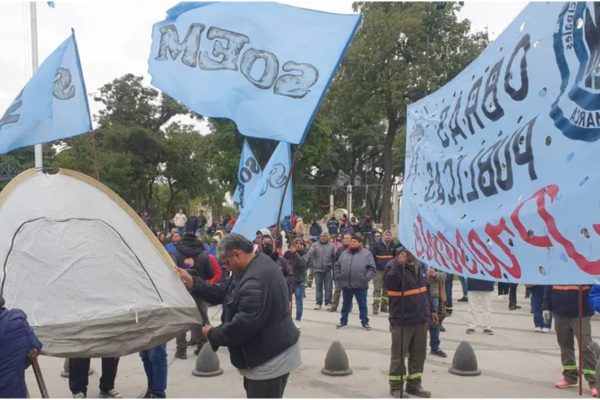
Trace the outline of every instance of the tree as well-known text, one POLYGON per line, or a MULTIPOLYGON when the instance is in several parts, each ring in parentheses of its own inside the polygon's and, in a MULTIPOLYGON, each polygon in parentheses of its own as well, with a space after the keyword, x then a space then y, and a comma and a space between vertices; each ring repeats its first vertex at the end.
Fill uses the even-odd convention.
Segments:
POLYGON ((403 131, 406 117, 405 110, 409 104, 424 97, 450 80, 481 52, 487 43, 487 34, 480 33, 470 34, 470 21, 458 21, 456 15, 461 6, 454 3, 437 3, 361 2, 354 4, 354 8, 363 14, 363 21, 342 64, 327 100, 324 111, 334 122, 333 134, 345 139, 356 155, 366 150, 368 144, 381 151, 380 164, 382 178, 382 194, 381 217, 384 228, 389 228, 391 223, 391 190, 394 179, 403 169, 403 165, 394 164, 403 162, 403 157, 394 157, 394 153, 402 150, 403 140, 396 140, 398 133, 403 131))

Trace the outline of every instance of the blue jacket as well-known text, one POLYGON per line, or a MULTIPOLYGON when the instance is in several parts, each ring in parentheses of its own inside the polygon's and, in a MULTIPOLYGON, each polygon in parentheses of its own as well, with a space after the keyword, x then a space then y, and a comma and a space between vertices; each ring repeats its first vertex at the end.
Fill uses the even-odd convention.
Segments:
POLYGON ((596 312, 600 312, 600 285, 593 285, 589 294, 589 302, 591 306, 596 312))
MULTIPOLYGON (((543 310, 549 310, 559 317, 570 318, 578 318, 579 298, 579 286, 575 285, 550 285, 545 288, 543 303, 543 310)), ((582 302, 583 304, 582 317, 591 317, 594 313, 589 301, 588 298, 590 291, 590 285, 581 285, 582 291, 582 302)))
POLYGON ((27 322, 25 313, 18 309, 12 309, 0 308, 0 398, 27 398, 27 390, 25 382, 25 370, 28 365, 27 354, 30 349, 34 347, 40 349, 42 345, 27 322))
POLYGON ((392 326, 406 326, 423 324, 429 321, 433 312, 435 311, 430 292, 430 287, 425 268, 422 264, 417 265, 411 264, 399 264, 395 259, 391 259, 385 267, 384 278, 384 287, 388 291, 389 303, 389 321, 392 326))

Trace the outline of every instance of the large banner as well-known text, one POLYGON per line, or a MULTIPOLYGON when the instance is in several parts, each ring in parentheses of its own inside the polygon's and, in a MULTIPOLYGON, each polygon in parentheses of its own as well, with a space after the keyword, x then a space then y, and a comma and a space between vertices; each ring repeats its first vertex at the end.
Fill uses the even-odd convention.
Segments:
POLYGON ((302 142, 325 92, 360 21, 360 14, 343 15, 310 10, 269 2, 192 2, 179 4, 168 11, 166 20, 156 23, 153 29, 149 69, 153 84, 197 113, 212 117, 223 117, 233 119, 243 135, 298 144, 302 142))
POLYGON ((576 284, 593 282, 600 273, 600 3, 566 3, 540 2, 530 4, 478 58, 443 88, 408 107, 405 179, 399 231, 400 240, 424 262, 450 272, 483 279, 538 284, 576 284))
POLYGON ((92 128, 86 92, 74 32, 40 65, 40 67, 0 118, 0 153, 5 153, 17 148, 43 143, 81 134, 90 131, 92 128))

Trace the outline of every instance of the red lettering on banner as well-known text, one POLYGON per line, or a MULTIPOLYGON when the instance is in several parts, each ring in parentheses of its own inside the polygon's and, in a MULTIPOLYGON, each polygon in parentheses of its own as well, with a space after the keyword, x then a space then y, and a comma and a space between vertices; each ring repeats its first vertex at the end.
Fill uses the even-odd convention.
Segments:
POLYGON ((518 261, 507 245, 500 239, 499 235, 504 231, 508 232, 513 237, 516 235, 506 226, 506 222, 504 218, 501 218, 499 224, 495 225, 490 224, 486 224, 485 231, 486 233, 496 245, 500 247, 505 254, 509 257, 512 263, 511 267, 501 261, 490 253, 492 258, 492 262, 497 266, 501 265, 504 270, 508 272, 512 276, 516 278, 521 278, 521 270, 518 261))
MULTIPOLYGON (((553 247, 556 242, 563 247, 569 258, 573 260, 580 269, 591 275, 600 275, 600 260, 590 260, 578 251, 573 243, 560 232, 555 218, 546 207, 546 194, 552 204, 559 193, 559 187, 555 185, 550 185, 540 189, 517 206, 511 214, 510 220, 518 236, 502 217, 497 224, 487 223, 484 229, 486 234, 496 247, 492 248, 485 243, 474 229, 469 229, 466 242, 460 231, 456 229, 455 242, 451 242, 439 231, 434 234, 430 231, 425 229, 421 215, 417 215, 414 226, 416 255, 421 258, 424 254, 428 261, 433 260, 440 266, 462 273, 463 269, 468 271, 472 275, 476 275, 481 267, 492 277, 501 279, 505 273, 516 279, 521 279, 522 272, 518 259, 500 236, 505 232, 512 238, 520 238, 526 243, 536 247, 553 247), (549 235, 536 235, 523 224, 520 217, 521 210, 527 203, 535 199, 537 212, 547 228, 549 235), (495 253, 495 249, 500 249, 504 256, 508 258, 509 262, 502 261, 495 253)), ((592 224, 594 231, 600 236, 600 224, 592 224)))

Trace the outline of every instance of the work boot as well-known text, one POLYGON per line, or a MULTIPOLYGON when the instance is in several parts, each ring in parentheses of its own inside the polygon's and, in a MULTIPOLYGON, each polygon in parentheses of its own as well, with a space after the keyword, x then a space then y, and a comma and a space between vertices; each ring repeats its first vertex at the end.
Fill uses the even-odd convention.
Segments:
POLYGON ((337 306, 332 305, 330 309, 327 310, 330 312, 337 312, 337 306))
POLYGON ((406 392, 413 395, 423 398, 430 398, 431 396, 431 392, 424 389, 420 385, 416 387, 407 386, 406 388, 406 392))
POLYGON ((186 360, 187 358, 186 349, 177 349, 175 354, 175 358, 183 360, 186 360))
POLYGON ((392 388, 394 389, 390 389, 390 396, 396 398, 410 398, 410 396, 404 391, 403 393, 400 388, 392 388))
POLYGON ((102 391, 102 389, 99 393, 99 398, 122 398, 121 394, 113 388, 107 391, 102 391))

